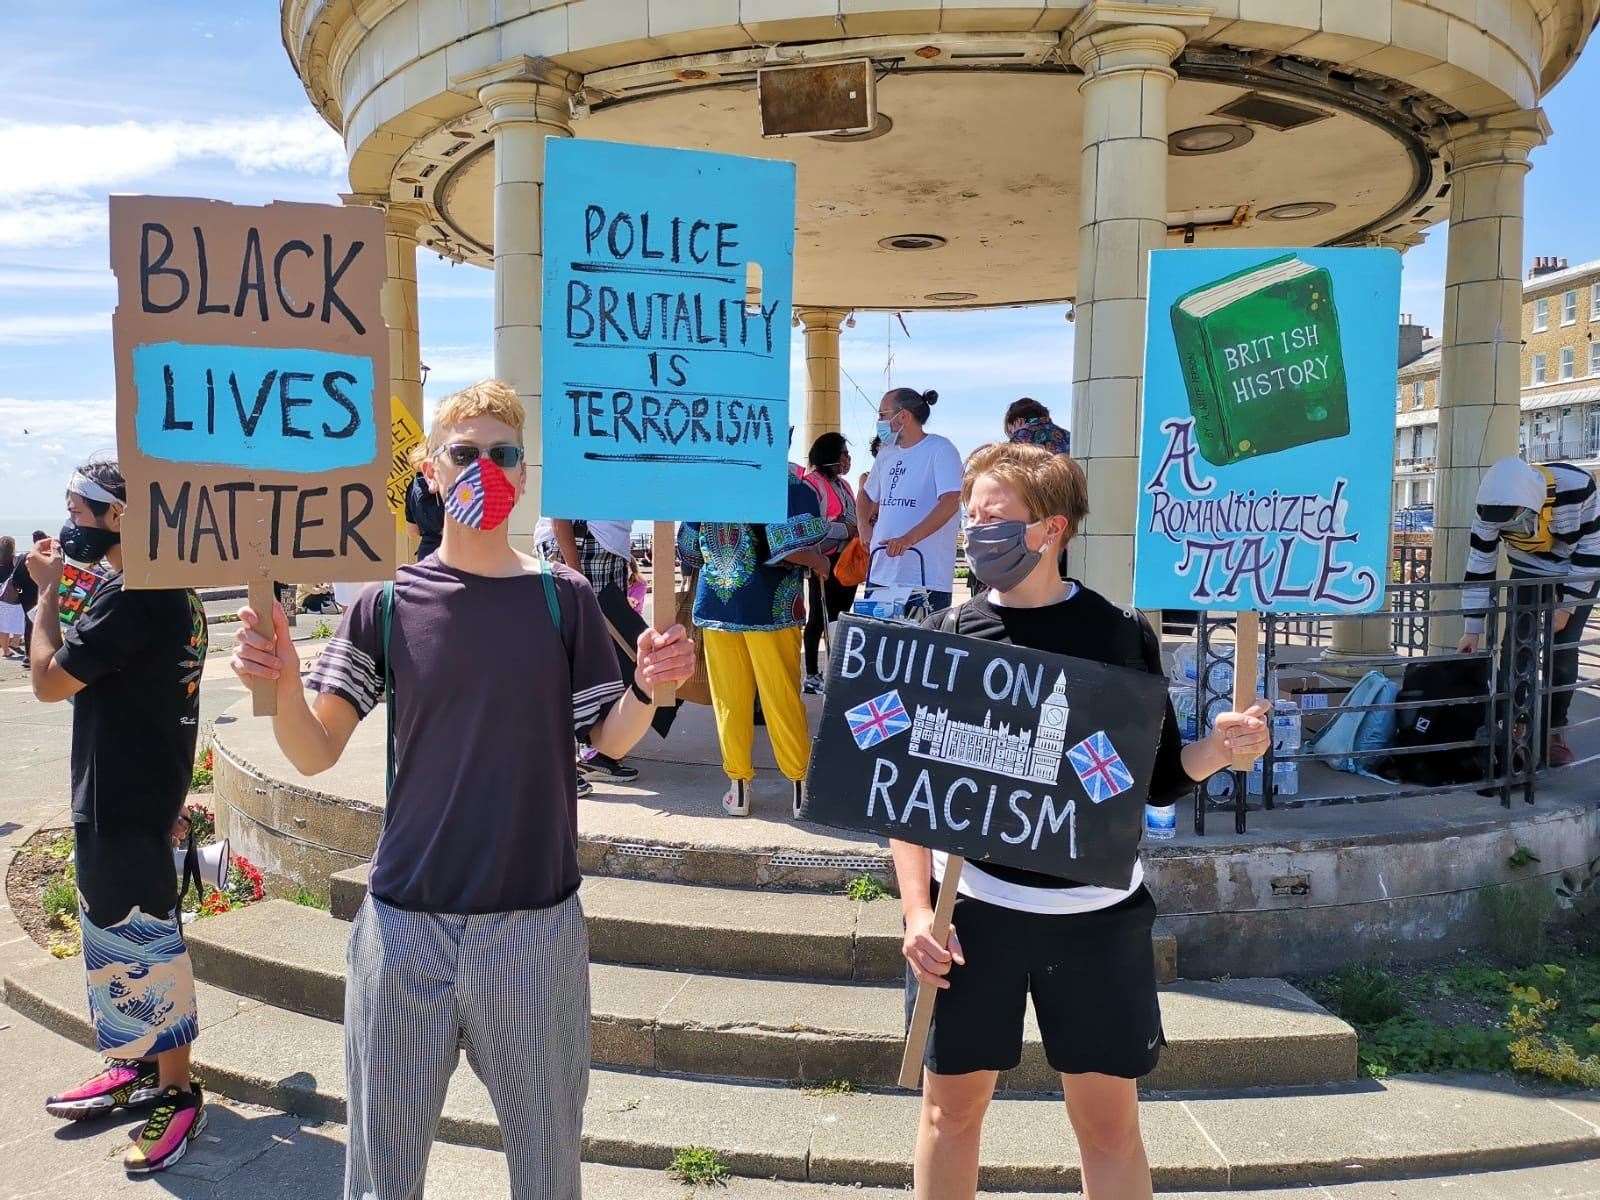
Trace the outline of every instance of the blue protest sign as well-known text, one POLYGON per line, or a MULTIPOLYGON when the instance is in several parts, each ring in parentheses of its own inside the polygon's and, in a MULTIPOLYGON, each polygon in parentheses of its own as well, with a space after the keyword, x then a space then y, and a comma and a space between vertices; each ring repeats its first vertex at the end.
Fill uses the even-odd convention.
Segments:
POLYGON ((1159 250, 1151 254, 1134 585, 1135 603, 1144 608, 1351 614, 1382 609, 1387 578, 1400 282, 1400 255, 1385 249, 1159 250))
POLYGON ((792 294, 795 177, 793 164, 706 153, 571 139, 549 140, 544 198, 543 437, 544 466, 541 511, 560 518, 780 522, 786 515, 790 313, 792 294))

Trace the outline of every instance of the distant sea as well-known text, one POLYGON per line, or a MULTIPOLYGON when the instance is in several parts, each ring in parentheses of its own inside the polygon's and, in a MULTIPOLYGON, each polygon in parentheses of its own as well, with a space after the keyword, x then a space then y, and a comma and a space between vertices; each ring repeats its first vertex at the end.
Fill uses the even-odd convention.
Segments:
POLYGON ((0 514, 0 535, 9 535, 16 539, 20 547, 35 529, 43 530, 53 536, 59 531, 66 518, 64 506, 52 513, 25 515, 0 514))

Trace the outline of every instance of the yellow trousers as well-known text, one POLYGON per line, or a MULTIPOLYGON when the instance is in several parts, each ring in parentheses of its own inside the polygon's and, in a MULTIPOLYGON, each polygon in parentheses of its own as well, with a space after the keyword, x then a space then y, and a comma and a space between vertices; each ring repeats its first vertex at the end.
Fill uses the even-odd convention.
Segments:
POLYGON ((805 778, 811 749, 807 717, 801 694, 801 657, 803 629, 796 627, 776 631, 742 632, 704 629, 705 658, 724 770, 729 779, 749 781, 756 775, 752 759, 755 699, 758 693, 778 768, 791 782, 805 778))

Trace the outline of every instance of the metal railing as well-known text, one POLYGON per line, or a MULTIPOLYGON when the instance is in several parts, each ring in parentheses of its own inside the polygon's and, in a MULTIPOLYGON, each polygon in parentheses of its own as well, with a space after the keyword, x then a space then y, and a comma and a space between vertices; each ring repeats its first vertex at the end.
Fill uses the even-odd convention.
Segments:
MULTIPOLYGON (((1498 796, 1503 806, 1535 802, 1557 696, 1600 697, 1600 636, 1583 638, 1587 604, 1561 595, 1562 584, 1600 585, 1600 572, 1578 573, 1559 579, 1516 578, 1488 583, 1488 608, 1471 610, 1486 622, 1476 651, 1468 655, 1440 642, 1444 622, 1463 617, 1462 582, 1432 582, 1430 545, 1397 546, 1386 610, 1361 617, 1262 615, 1263 694, 1277 699, 1284 674, 1321 681, 1326 686, 1306 690, 1294 711, 1303 727, 1299 745, 1270 748, 1255 773, 1229 772, 1195 788, 1195 830, 1205 834, 1207 812, 1233 812, 1235 832, 1246 833, 1250 809, 1402 799, 1470 790, 1498 796), (1476 709, 1462 723, 1476 733, 1449 741, 1330 753, 1315 746, 1315 736, 1304 729, 1307 711, 1330 724, 1342 713, 1392 713, 1395 724, 1423 729, 1415 715, 1426 709, 1429 721, 1446 722, 1444 710, 1476 709), (1483 681, 1459 695, 1407 699, 1404 690, 1390 702, 1356 706, 1338 705, 1333 698, 1351 690, 1362 675, 1375 670, 1400 683, 1414 669, 1445 663, 1461 664, 1464 673, 1480 663, 1483 681), (1383 621, 1389 643, 1382 653, 1334 651, 1334 629, 1344 622, 1383 621), (1557 641, 1555 610, 1575 608, 1576 632, 1557 641), (1461 771, 1447 783, 1421 783, 1440 761, 1461 771), (1304 700, 1319 690, 1329 703, 1326 709, 1305 709, 1304 700), (1298 784, 1288 795, 1277 778, 1282 765, 1298 784), (1333 757, 1358 771, 1334 770, 1333 757)), ((1193 628, 1195 663, 1195 735, 1204 735, 1218 705, 1231 708, 1231 672, 1215 666, 1232 658, 1233 617, 1199 612, 1193 628)), ((1600 723, 1600 716, 1570 712, 1561 730, 1565 736, 1600 723)))
POLYGON ((1569 435, 1564 433, 1553 436, 1524 435, 1524 455, 1529 461, 1542 462, 1569 460, 1586 460, 1600 458, 1600 428, 1589 426, 1578 433, 1569 435))

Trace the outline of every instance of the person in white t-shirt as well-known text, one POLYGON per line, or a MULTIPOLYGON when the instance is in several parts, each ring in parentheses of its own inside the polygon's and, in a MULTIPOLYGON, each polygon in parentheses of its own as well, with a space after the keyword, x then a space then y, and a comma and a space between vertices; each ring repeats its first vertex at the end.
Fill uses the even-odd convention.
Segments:
POLYGON ((948 608, 952 597, 963 471, 960 454, 947 438, 924 432, 938 392, 896 387, 881 399, 877 431, 883 445, 865 485, 860 511, 860 526, 871 556, 869 583, 923 586, 928 590, 932 610, 948 608))

